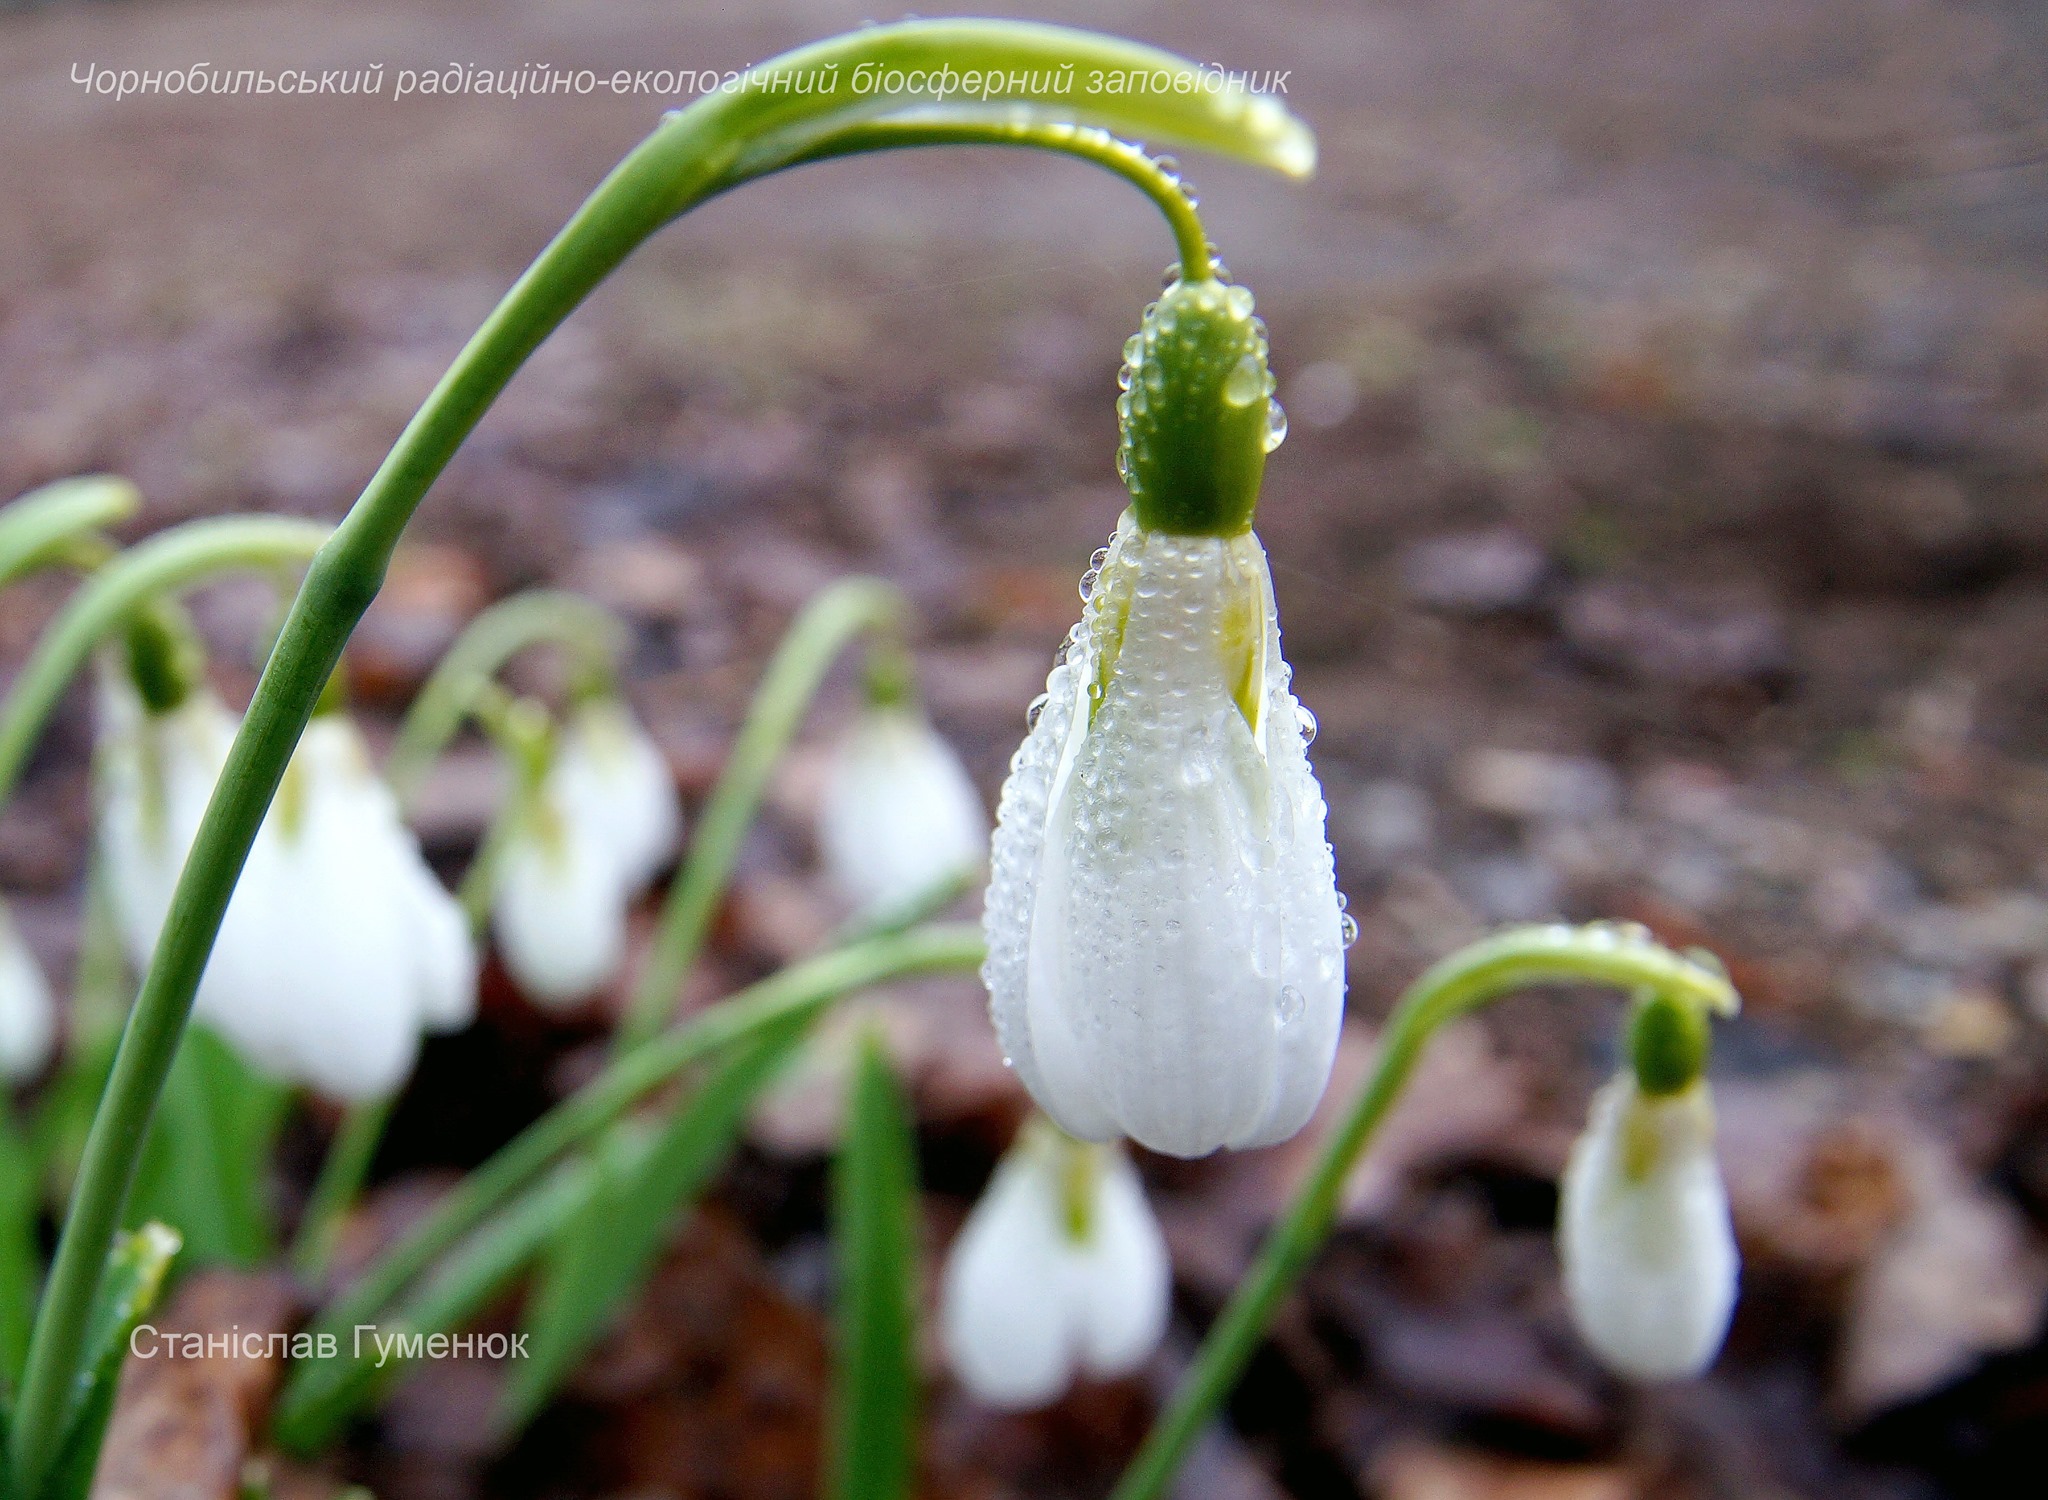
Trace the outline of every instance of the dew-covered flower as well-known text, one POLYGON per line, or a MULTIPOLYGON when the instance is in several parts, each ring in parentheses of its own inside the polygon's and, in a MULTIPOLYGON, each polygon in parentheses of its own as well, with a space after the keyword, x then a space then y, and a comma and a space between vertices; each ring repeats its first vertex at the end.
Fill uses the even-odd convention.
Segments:
POLYGON ((601 697, 578 705, 563 728, 541 779, 519 812, 496 874, 492 928, 508 968, 527 996, 546 1006, 570 1005, 598 989, 615 976, 625 957, 628 915, 635 896, 676 852, 682 817, 675 786, 659 750, 618 699, 601 697))
POLYGON ((993 1406, 1019 1410, 1047 1405, 1063 1394, 1077 1374, 1109 1379, 1135 1372, 1151 1356, 1163 1336, 1169 1315, 1171 1272, 1167 1249, 1136 1172, 1119 1146, 1079 1143, 1036 1120, 1007 1154, 952 1247, 942 1282, 941 1333, 954 1375, 979 1399, 993 1406))
POLYGON ((20 1082, 36 1076, 47 1063, 54 1043, 56 1026, 55 1009, 46 979, 33 953, 22 940, 4 903, 0 903, 0 1081, 20 1082))
POLYGON ((1335 887, 1324 800, 1305 753, 1313 722, 1290 693, 1266 556, 1255 535, 1195 536, 1146 531, 1128 511, 1092 579, 1085 614, 1049 679, 1001 797, 985 920, 990 953, 984 971, 1000 1041, 1027 1089, 1064 1130, 1091 1141, 1124 1134, 1157 1151, 1185 1156, 1283 1141, 1307 1122, 1327 1082, 1343 1008, 1345 919, 1335 887))
POLYGON ((1726 1192, 1715 1157, 1712 1103, 1702 1079, 1666 1096, 1646 1094, 1626 1069, 1595 1096, 1587 1129, 1573 1149, 1561 1186, 1558 1226, 1559 1249, 1571 1313, 1588 1346, 1616 1373, 1647 1381, 1696 1375, 1712 1363, 1723 1342, 1735 1302, 1739 1265, 1726 1192))
POLYGON ((989 856, 989 818, 980 797, 957 754, 914 707, 895 705, 867 708, 836 750, 820 814, 819 838, 826 874, 839 894, 865 917, 902 910, 934 889, 979 869, 989 856))
MULTIPOLYGON (((340 713, 322 713, 305 730, 249 854, 197 992, 194 1013, 259 1067, 346 1100, 373 1098, 398 1088, 413 1067, 422 1032, 460 1029, 474 1015, 476 958, 462 910, 431 873, 354 726, 340 713)), ((162 713, 147 710, 123 676, 104 675, 96 767, 100 845, 116 922, 132 964, 147 968, 176 884, 235 733, 236 718, 203 687, 162 713)))

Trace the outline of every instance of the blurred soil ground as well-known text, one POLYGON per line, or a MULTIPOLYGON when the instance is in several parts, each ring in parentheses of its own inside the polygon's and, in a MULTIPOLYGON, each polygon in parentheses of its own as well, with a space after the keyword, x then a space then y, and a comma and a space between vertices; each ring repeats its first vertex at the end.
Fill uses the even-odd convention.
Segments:
MULTIPOLYGON (((1188 1496, 1482 1500, 2039 1495, 2048 1394, 2048 29, 2021 0, 1402 0, 1367 6, 1104 3, 1030 8, 1243 67, 1290 69, 1289 98, 1322 136, 1321 174, 1303 186, 1193 160, 1214 234, 1267 315, 1293 433, 1271 463, 1262 521, 1359 939, 1341 1081, 1361 1069, 1376 1018, 1426 962, 1496 922, 1615 915, 1725 955, 1748 1002, 1716 1057, 1725 1159, 1747 1262, 1743 1309, 1718 1370, 1684 1388, 1630 1393, 1600 1375, 1569 1337, 1548 1240, 1556 1171, 1615 1044, 1611 1002, 1530 996, 1445 1039, 1358 1186, 1348 1219, 1186 1481, 1188 1496)), ((766 653, 796 606, 833 575, 879 572, 919 601, 927 698, 992 795, 1076 601, 1073 581, 1115 521, 1113 373, 1169 245, 1142 203, 1076 164, 956 151, 811 168, 710 206, 636 256, 521 374, 431 496, 353 662, 363 712, 384 729, 462 620, 494 595, 543 581, 584 588, 634 621, 636 695, 693 799, 709 785, 766 653)), ((137 2, 0 15, 0 494, 82 469, 128 472, 149 495, 144 531, 196 513, 257 509, 337 517, 432 382, 513 276, 667 100, 104 98, 70 83, 71 67, 734 67, 864 18, 845 4, 233 4, 137 2)), ((764 1109, 743 1159, 578 1388, 508 1456, 480 1444, 495 1371, 444 1365, 411 1382, 336 1462, 385 1496, 808 1495, 825 1358, 823 1188, 832 1046, 764 1109)), ((1181 1317, 1151 1377, 1024 1420, 977 1412, 933 1373, 928 1494, 1099 1495, 1302 1165, 1287 1148, 1242 1160, 1146 1164, 1176 1249, 1181 1317)), ((599 1025, 542 1022, 494 976, 483 1026, 430 1052, 382 1161, 364 1244, 594 1066, 599 1025)), ((1021 1109, 967 983, 875 999, 918 1086, 934 1251, 964 1211, 1021 1109)), ((87 702, 78 695, 0 826, 0 881, 53 966, 74 940, 86 821, 87 702)), ((837 916, 813 882, 804 818, 816 753, 791 765, 691 993, 696 1003, 821 940, 837 916)), ((230 1494, 260 1382, 242 1370, 129 1421, 109 1492, 230 1494)), ((433 851, 459 864, 496 792, 475 750, 443 770, 424 816, 433 851)), ((242 685, 268 592, 216 589, 202 616, 242 685)), ((289 1317, 274 1285, 189 1282, 183 1317, 289 1317)), ((46 578, 0 604, 0 654, 17 664, 63 589, 46 578)), ((279 1493, 332 1493, 331 1476, 288 1474, 279 1493)), ((816 721, 820 743, 851 698, 841 681, 816 721)))

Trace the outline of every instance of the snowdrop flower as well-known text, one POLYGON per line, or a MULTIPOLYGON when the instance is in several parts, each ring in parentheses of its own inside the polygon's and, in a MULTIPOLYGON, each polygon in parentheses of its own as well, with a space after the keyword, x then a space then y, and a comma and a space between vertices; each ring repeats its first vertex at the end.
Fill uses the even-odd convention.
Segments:
POLYGON ((1722 1343, 1734 1308, 1739 1264, 1726 1193, 1715 1158, 1713 1109, 1705 1081, 1697 1078, 1671 1094, 1647 1094, 1627 1068, 1596 1095, 1587 1130, 1574 1147, 1562 1181, 1558 1225, 1560 1254, 1572 1315, 1585 1341, 1615 1372, 1643 1381, 1696 1375, 1712 1362, 1722 1343))
POLYGON ((1335 887, 1324 800, 1305 753, 1313 722, 1289 691, 1267 558, 1249 525, 1265 454, 1282 432, 1249 292, 1212 281, 1170 287, 1126 349, 1120 466, 1135 502, 1083 585, 1086 610, 1049 678, 1001 797, 985 913, 992 1016, 1006 1054, 1041 1107, 1068 1133, 1095 1141, 1122 1135, 1178 1157, 1270 1144, 1294 1135, 1310 1117, 1327 1082, 1342 1014, 1346 923, 1335 887))
POLYGON ((824 795, 818 834, 826 873, 834 888, 865 918, 902 910, 943 884, 979 869, 988 855, 989 820, 981 799, 956 753, 915 708, 897 705, 869 707, 838 747, 824 795))
POLYGON ((681 829, 680 803, 663 757, 619 699, 592 699, 573 711, 502 855, 493 902, 493 929, 508 969, 525 993, 543 1006, 561 1007, 578 1001, 611 980, 624 960, 631 900, 675 853, 681 829))
POLYGON ((941 1300, 941 1336, 957 1379, 980 1400, 1005 1409, 1040 1408, 1058 1399, 1078 1373, 1107 1379, 1140 1369, 1160 1343, 1168 1321, 1171 1275, 1167 1249, 1136 1172, 1120 1147, 1077 1143, 1042 1121, 1034 1121, 1006 1156, 955 1242, 944 1272, 941 1300))
MULTIPOLYGON (((460 1029, 474 1014, 476 958, 461 909, 429 871, 392 795, 373 770, 359 732, 339 713, 322 713, 309 724, 255 840, 198 990, 194 1012, 260 1068, 354 1101, 388 1094, 403 1082, 416 1059, 421 1032, 460 1029)), ((235 732, 236 718, 203 687, 162 713, 146 709, 124 676, 103 675, 98 756, 99 836, 114 913, 131 963, 146 969, 188 852, 235 732)))
POLYGON ((21 1082, 36 1076, 48 1061, 55 1039, 55 1007, 39 963, 19 936, 6 905, 0 903, 0 1081, 21 1082))

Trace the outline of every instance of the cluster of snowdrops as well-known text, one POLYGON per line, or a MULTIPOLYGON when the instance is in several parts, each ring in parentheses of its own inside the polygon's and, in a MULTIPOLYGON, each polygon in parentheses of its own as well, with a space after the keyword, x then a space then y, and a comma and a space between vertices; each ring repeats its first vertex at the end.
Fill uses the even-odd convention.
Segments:
MULTIPOLYGON (((294 1088, 344 1105, 290 1256, 316 1287, 424 1034, 472 1025, 483 941, 534 1005, 573 1006, 620 976, 631 907, 682 857, 604 1072, 531 1125, 315 1316, 322 1329, 384 1313, 417 1330, 452 1328, 523 1274, 540 1358, 511 1376, 506 1421, 529 1417, 622 1304, 738 1132, 748 1104, 841 996, 901 974, 979 967, 997 1040, 1036 1108, 952 1246, 939 1282, 940 1339, 955 1377, 978 1398, 1013 1409, 1056 1401, 1076 1376, 1118 1377, 1149 1360, 1169 1322, 1170 1258, 1127 1143, 1181 1158, 1284 1142, 1318 1116, 1344 1019, 1347 917, 1309 754, 1315 722, 1293 695, 1266 555, 1252 527, 1266 460, 1285 436, 1263 322, 1211 251, 1178 173, 1100 129, 1023 112, 935 117, 910 100, 898 134, 871 99, 838 137, 713 99, 671 118, 615 175, 619 215, 643 213, 637 170, 685 172, 695 130, 754 131, 754 172, 881 145, 987 141, 1077 154, 1140 185, 1166 213, 1183 255, 1123 352, 1116 465, 1131 503, 1081 579, 1082 615, 1058 653, 990 822, 978 790, 918 707, 901 599, 870 579, 830 588, 795 621, 688 841, 674 782, 618 680, 619 624, 573 595, 518 595, 479 615, 423 688, 381 767, 349 716, 336 663, 403 522, 459 436, 527 350, 522 297, 559 316, 617 262, 606 184, 487 325, 338 531, 256 517, 192 523, 123 551, 104 539, 135 498, 115 480, 63 483, 0 511, 0 573, 62 564, 90 575, 0 710, 0 788, 76 668, 95 678, 94 846, 86 931, 143 983, 122 1041, 121 1005, 87 1007, 83 964, 67 1026, 37 961, 0 917, 0 1068, 57 1123, 7 1147, 70 1213, 35 1329, 37 1190, 9 1196, 0 1356, 23 1382, 10 1428, 17 1489, 38 1500, 94 1448, 112 1385, 93 1386, 92 1330, 140 1316, 182 1238, 231 1259, 268 1257, 266 1124, 294 1088), (857 640, 868 646, 863 710, 838 736, 816 842, 851 923, 832 949, 679 1022, 674 1006, 765 785, 832 659, 857 640), (244 721, 214 690, 178 593, 220 570, 313 560, 244 721), (406 815, 428 766, 465 724, 499 748, 507 793, 457 892, 430 870, 406 815), (509 659, 545 644, 572 663, 555 700, 518 695, 500 679, 509 659), (159 1165, 117 1134, 158 1108, 157 1132, 198 1125, 159 1165), (986 879, 980 931, 927 920, 986 879), (117 1213, 139 1228, 99 1264, 117 1213)), ((1523 985, 1595 981, 1632 995, 1622 1069, 1597 1097, 1562 1184, 1558 1245, 1571 1310, 1590 1347, 1620 1373, 1645 1380, 1696 1374, 1719 1351, 1736 1297, 1737 1263, 1705 1080, 1711 1018, 1735 998, 1710 954, 1669 952, 1638 928, 1604 923, 1513 929, 1452 955, 1415 981, 1386 1025, 1373 1075, 1330 1124, 1319 1157, 1118 1492, 1127 1500, 1159 1495, 1334 1220, 1344 1181, 1438 1025, 1523 985)), ((907 1483, 916 1200, 903 1104, 878 1043, 856 1067, 839 1179, 838 1493, 893 1495, 907 1483)), ((1117 105, 1150 126, 1300 174, 1313 162, 1313 138, 1270 99, 1117 105)), ((992 23, 903 22, 820 48, 950 48, 997 58, 1165 57, 1084 33, 992 23)), ((346 1364, 295 1371, 272 1422, 280 1443, 317 1448, 396 1375, 346 1364)))

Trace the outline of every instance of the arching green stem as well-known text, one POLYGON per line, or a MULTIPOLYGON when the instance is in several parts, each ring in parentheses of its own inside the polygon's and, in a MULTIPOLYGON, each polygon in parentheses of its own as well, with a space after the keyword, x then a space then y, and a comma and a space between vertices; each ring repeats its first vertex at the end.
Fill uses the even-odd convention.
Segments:
POLYGON ((1703 1010, 1731 1013, 1737 999, 1718 963, 1704 953, 1680 955, 1658 945, 1638 929, 1599 922, 1586 927, 1546 926, 1514 929, 1471 945, 1430 968, 1402 997, 1384 1029, 1374 1070, 1316 1160, 1314 1168, 1268 1237, 1255 1263, 1209 1331, 1171 1401, 1113 1493, 1112 1500, 1160 1500, 1189 1449, 1224 1401, 1256 1349, 1272 1317, 1333 1228, 1350 1173, 1405 1084, 1428 1039, 1442 1024, 1500 998, 1531 986, 1588 983, 1673 995, 1703 1010))
POLYGON ((933 70, 1003 77, 995 102, 1056 111, 1066 118, 1180 146, 1207 147, 1297 175, 1313 167, 1313 137, 1275 98, 1207 87, 1211 77, 1181 58, 1107 37, 1057 27, 986 21, 912 22, 865 29, 763 63, 760 73, 831 74, 830 91, 753 87, 707 96, 672 114, 606 178, 501 302, 443 377, 309 569, 264 671, 196 837, 96 1116, 35 1328, 12 1424, 13 1489, 25 1500, 37 1500, 58 1455, 95 1294, 134 1171, 139 1148, 236 879, 309 715, 349 636, 380 586, 396 543, 431 484, 519 366, 596 285, 658 228, 705 199, 817 149, 832 131, 931 106, 933 70), (1093 75, 1145 73, 1156 83, 1141 94, 1100 91, 1093 75), (881 73, 864 91, 856 79, 867 69, 881 73))
POLYGON ((138 605, 227 571, 307 561, 328 535, 327 529, 313 523, 270 516, 232 516, 191 522, 160 533, 124 553, 98 572, 71 600, 48 629, 0 709, 0 804, 10 797, 29 754, 68 684, 88 661, 94 649, 118 631, 138 605))
POLYGON ((140 494, 130 481, 116 476, 96 475, 60 480, 35 490, 0 508, 0 586, 51 560, 66 556, 71 545, 132 516, 140 504, 140 494))
MULTIPOLYGON (((939 924, 864 940, 785 969, 610 1064, 606 1071, 549 1111, 476 1170, 470 1173, 311 1326, 345 1341, 352 1326, 374 1320, 416 1277, 564 1153, 592 1139, 640 1099, 693 1064, 770 1026, 821 1009, 841 997, 884 981, 913 974, 973 970, 985 951, 977 928, 939 924)), ((300 1451, 325 1440, 335 1413, 326 1402, 334 1361, 310 1361, 299 1366, 281 1399, 275 1422, 279 1441, 300 1451)))
POLYGON ((1075 156, 1125 179, 1152 200, 1171 226, 1186 280, 1211 277, 1211 249, 1194 205, 1177 174, 1147 154, 1143 147, 1120 139, 1106 130, 1011 107, 979 117, 965 106, 920 117, 913 114, 841 128, 790 162, 790 166, 875 150, 942 145, 982 145, 1033 148, 1075 156))
POLYGON ((385 776, 402 805, 409 804, 434 761, 481 702, 497 674, 515 655, 540 644, 557 644, 573 652, 584 670, 611 678, 627 635, 622 624, 604 608, 581 596, 564 591, 536 590, 508 597, 478 614, 444 655, 404 717, 385 767, 385 776))
POLYGON ((898 590, 877 580, 857 578, 839 581, 811 600, 792 624, 767 669, 701 819, 685 863, 666 899, 657 933, 619 1030, 619 1046, 629 1049, 658 1031, 672 1012, 773 771, 794 736, 831 665, 851 641, 865 633, 901 634, 906 606, 898 590))

